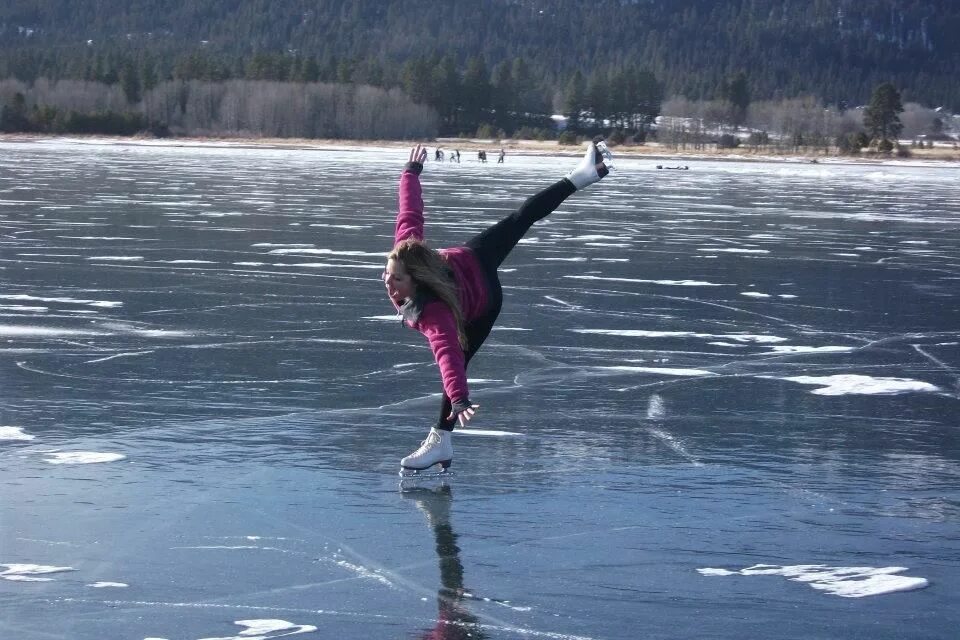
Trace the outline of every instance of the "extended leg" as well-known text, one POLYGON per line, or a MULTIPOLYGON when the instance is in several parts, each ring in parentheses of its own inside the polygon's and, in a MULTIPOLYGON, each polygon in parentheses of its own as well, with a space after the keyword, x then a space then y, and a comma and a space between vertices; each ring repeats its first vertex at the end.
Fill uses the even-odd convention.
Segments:
POLYGON ((595 143, 590 143, 580 163, 564 178, 531 197, 517 210, 467 242, 466 246, 472 249, 486 270, 495 272, 519 241, 529 230, 533 224, 549 215, 570 195, 603 178, 608 172, 603 155, 595 143))
POLYGON ((527 232, 535 222, 544 218, 554 211, 564 200, 577 190, 568 179, 564 178, 526 200, 519 209, 471 239, 465 245, 472 250, 486 269, 496 269, 506 258, 519 241, 527 232))

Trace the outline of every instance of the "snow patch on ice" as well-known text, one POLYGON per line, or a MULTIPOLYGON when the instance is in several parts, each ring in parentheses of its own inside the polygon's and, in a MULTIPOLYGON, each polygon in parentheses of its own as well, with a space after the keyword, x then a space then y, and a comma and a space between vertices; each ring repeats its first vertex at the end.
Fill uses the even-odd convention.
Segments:
POLYGON ((522 433, 498 430, 491 430, 475 429, 468 426, 457 429, 456 433, 460 436, 486 436, 497 437, 522 436, 522 433))
POLYGON ((718 375, 710 371, 695 369, 669 368, 663 367, 645 367, 620 365, 621 366, 600 366, 595 369, 615 371, 643 373, 655 373, 664 375, 683 376, 707 376, 718 375))
POLYGON ((46 454, 52 457, 47 458, 45 461, 51 464, 88 464, 112 462, 121 460, 126 458, 124 454, 102 452, 76 451, 74 452, 57 452, 46 454))
POLYGON ((65 297, 45 297, 22 294, 0 294, 0 299, 4 300, 45 302, 54 303, 75 304, 106 308, 113 308, 122 306, 123 302, 82 299, 77 299, 65 297))
POLYGON ((89 261, 106 261, 129 262, 140 261, 144 260, 144 256, 90 256, 85 259, 89 261))
POLYGON ((573 333, 607 335, 627 337, 643 337, 648 338, 671 337, 690 337, 710 339, 724 339, 744 343, 757 343, 764 344, 786 342, 786 338, 776 336, 749 334, 713 334, 679 331, 631 330, 591 329, 570 329, 573 333))
POLYGON ((803 582, 814 588, 837 596, 854 598, 880 595, 923 588, 930 584, 924 578, 895 575, 908 570, 904 567, 832 567, 822 564, 785 566, 759 564, 736 571, 714 568, 696 569, 704 576, 755 575, 780 575, 792 581, 803 582))
POLYGON ((317 631, 317 627, 310 625, 300 625, 278 619, 256 619, 254 620, 244 620, 236 621, 235 624, 246 628, 235 636, 211 638, 205 638, 200 640, 266 640, 278 637, 295 635, 317 631), (270 635, 278 632, 288 632, 278 635, 270 635))
POLYGON ((760 249, 730 248, 699 248, 696 250, 703 252, 708 252, 712 253, 716 252, 746 254, 769 254, 770 250, 760 249))
POLYGON ((386 252, 343 251, 325 248, 284 248, 280 249, 274 249, 268 252, 269 254, 284 255, 302 255, 306 254, 313 255, 330 255, 341 256, 364 257, 377 257, 386 258, 386 252))
POLYGON ((6 569, 0 572, 0 578, 10 581, 33 582, 52 581, 52 578, 38 577, 36 576, 54 573, 70 571, 74 571, 73 567, 62 567, 32 564, 14 563, 16 564, 6 564, 0 563, 0 567, 6 567, 6 569))
POLYGON ((82 329, 73 329, 54 327, 47 327, 16 325, 0 325, 0 337, 41 337, 64 336, 99 336, 110 335, 104 332, 82 329))
POLYGON ((125 583, 104 581, 87 584, 88 587, 97 588, 125 588, 129 586, 129 585, 125 583))
POLYGON ((731 285, 708 282, 709 281, 687 280, 656 280, 597 276, 587 275, 568 275, 562 277, 573 279, 633 283, 654 284, 668 286, 697 286, 710 287, 731 286, 731 285))
POLYGON ((853 351, 855 347, 835 346, 823 346, 819 347, 807 346, 776 345, 771 347, 773 353, 844 353, 853 351))
POLYGON ((925 382, 906 378, 884 377, 876 377, 854 374, 840 374, 828 376, 799 376, 780 378, 774 378, 809 385, 818 385, 822 387, 812 391, 813 394, 834 396, 845 395, 887 395, 911 392, 935 392, 939 390, 938 386, 925 382))
POLYGON ((32 440, 36 437, 25 433, 22 427, 6 426, 0 426, 0 440, 27 441, 32 440))

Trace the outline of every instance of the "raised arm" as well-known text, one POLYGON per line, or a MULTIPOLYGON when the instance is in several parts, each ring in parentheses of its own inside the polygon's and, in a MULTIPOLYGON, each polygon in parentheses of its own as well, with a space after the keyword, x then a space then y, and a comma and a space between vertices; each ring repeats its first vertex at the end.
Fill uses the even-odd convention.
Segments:
POLYGON ((394 244, 410 238, 422 240, 424 236, 423 231, 424 224, 422 192, 419 177, 428 152, 418 143, 411 151, 400 180, 398 198, 398 213, 396 221, 394 244))

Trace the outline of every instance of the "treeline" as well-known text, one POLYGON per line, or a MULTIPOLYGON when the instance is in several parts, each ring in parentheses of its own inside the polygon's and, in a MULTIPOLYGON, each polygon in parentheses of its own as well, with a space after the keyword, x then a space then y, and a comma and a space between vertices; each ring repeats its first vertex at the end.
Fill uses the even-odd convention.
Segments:
POLYGON ((236 80, 224 82, 167 80, 143 93, 139 102, 132 106, 120 86, 88 81, 63 80, 56 82, 40 79, 30 85, 14 80, 0 81, 0 132, 89 133, 120 135, 147 133, 160 137, 169 135, 373 139, 407 139, 436 137, 439 117, 431 108, 413 103, 401 90, 385 90, 371 86, 236 80))
MULTIPOLYGON (((66 131, 68 113, 110 112, 142 115, 149 131, 196 135, 258 135, 280 137, 410 138, 425 135, 496 137, 512 136, 548 138, 557 136, 551 114, 569 113, 568 130, 583 135, 616 129, 641 141, 660 110, 664 88, 651 72, 638 68, 603 69, 586 76, 577 70, 565 86, 551 93, 522 58, 488 69, 482 59, 472 57, 461 71, 452 57, 414 57, 398 67, 385 67, 372 59, 321 65, 315 59, 261 53, 239 64, 207 54, 184 56, 165 74, 152 57, 133 59, 118 55, 96 57, 83 67, 83 80, 8 80, 7 85, 19 87, 0 92, 0 104, 16 115, 0 123, 0 130, 12 131, 27 124, 41 131, 66 131), (95 106, 85 96, 99 92, 104 97, 95 106), (359 129, 358 122, 370 122, 369 130, 359 129), (15 106, 12 101, 17 93, 24 97, 15 106), (58 112, 49 118, 50 106, 58 112), (33 116, 24 110, 39 110, 33 116)), ((99 133, 117 133, 112 126, 99 133)))
POLYGON ((748 69, 755 98, 768 101, 814 94, 827 104, 864 104, 874 87, 885 80, 895 83, 909 100, 960 111, 960 86, 955 79, 960 63, 960 4, 952 0, 669 0, 444 0, 275 0, 139 0, 7 0, 0 5, 0 76, 32 81, 39 77, 105 80, 121 71, 96 67, 115 54, 138 63, 149 58, 157 79, 257 79, 344 82, 382 86, 384 79, 397 79, 404 62, 419 57, 439 59, 449 56, 462 75, 472 57, 483 60, 492 73, 500 65, 523 59, 548 99, 563 91, 573 74, 640 67, 650 70, 663 84, 665 93, 693 100, 712 100, 733 69, 748 69), (207 56, 214 66, 201 72, 215 77, 192 78, 186 68, 207 56))
POLYGON ((738 123, 738 107, 727 100, 691 101, 682 97, 665 101, 657 132, 658 141, 675 149, 742 148, 793 153, 823 152, 856 155, 867 147, 878 153, 898 153, 908 156, 909 148, 900 146, 899 139, 912 139, 911 148, 933 146, 933 141, 950 142, 956 148, 957 140, 947 133, 948 124, 941 112, 915 103, 902 104, 900 92, 891 84, 884 83, 875 88, 869 104, 855 109, 843 109, 828 105, 814 96, 751 103, 742 115, 742 127, 738 123))

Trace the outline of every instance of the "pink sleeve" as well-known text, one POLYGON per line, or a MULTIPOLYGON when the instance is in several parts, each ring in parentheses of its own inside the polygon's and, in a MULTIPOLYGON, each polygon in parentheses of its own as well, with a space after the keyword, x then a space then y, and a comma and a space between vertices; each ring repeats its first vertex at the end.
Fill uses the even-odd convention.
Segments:
POLYGON ((410 238, 422 240, 424 223, 422 194, 419 176, 411 170, 405 170, 402 174, 399 186, 399 204, 396 222, 394 244, 410 238))
POLYGON ((455 319, 452 312, 444 303, 435 301, 427 304, 421 313, 417 328, 427 338, 441 372, 442 383, 447 396, 453 403, 469 400, 469 395, 465 367, 464 353, 459 343, 455 319))

